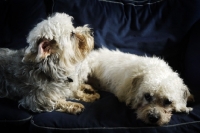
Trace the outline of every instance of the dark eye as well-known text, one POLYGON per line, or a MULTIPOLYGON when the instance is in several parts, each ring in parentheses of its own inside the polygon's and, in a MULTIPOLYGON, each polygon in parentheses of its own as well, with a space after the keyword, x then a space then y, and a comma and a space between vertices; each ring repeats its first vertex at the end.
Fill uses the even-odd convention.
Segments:
POLYGON ((152 96, 148 93, 147 92, 144 96, 146 100, 146 101, 151 102, 152 100, 152 96))
POLYGON ((171 104, 172 103, 169 99, 165 99, 163 102, 164 106, 167 106, 171 104))

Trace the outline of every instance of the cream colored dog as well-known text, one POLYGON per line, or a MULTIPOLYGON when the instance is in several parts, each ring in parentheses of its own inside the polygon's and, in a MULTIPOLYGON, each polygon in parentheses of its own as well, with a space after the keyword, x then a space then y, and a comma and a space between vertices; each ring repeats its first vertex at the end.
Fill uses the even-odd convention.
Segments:
POLYGON ((93 48, 94 44, 93 36, 91 34, 91 30, 87 25, 78 27, 74 27, 72 21, 72 17, 63 13, 56 13, 56 14, 37 24, 30 32, 27 39, 29 46, 20 50, 13 50, 5 48, 0 48, 0 96, 13 99, 18 101, 20 105, 29 110, 36 112, 53 111, 53 110, 75 114, 80 113, 85 107, 80 103, 68 101, 71 99, 79 99, 87 102, 91 102, 99 98, 99 94, 95 92, 90 85, 82 84, 79 79, 79 69, 83 61, 93 48))
MULTIPOLYGON (((89 76, 98 80, 101 88, 107 91, 114 93, 118 97, 119 101, 124 102, 128 105, 130 105, 132 109, 135 109, 137 114, 137 118, 142 120, 147 123, 151 124, 160 125, 167 124, 170 120, 172 115, 172 111, 181 112, 185 112, 187 113, 193 109, 186 106, 188 100, 192 100, 193 98, 189 91, 187 87, 183 82, 183 80, 179 77, 178 73, 174 72, 167 63, 160 59, 156 57, 151 58, 149 57, 144 57, 126 53, 123 53, 119 51, 111 51, 104 48, 91 52, 85 61, 85 65, 89 64, 90 71, 88 69, 89 76)), ((96 88, 98 87, 94 85, 96 88)))

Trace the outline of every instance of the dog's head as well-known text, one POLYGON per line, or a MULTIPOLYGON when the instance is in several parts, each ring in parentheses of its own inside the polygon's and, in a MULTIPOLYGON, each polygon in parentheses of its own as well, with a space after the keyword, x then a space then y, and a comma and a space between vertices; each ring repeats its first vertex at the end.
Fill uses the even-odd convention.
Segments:
POLYGON ((81 62, 89 52, 93 49, 94 43, 93 37, 90 29, 87 25, 80 27, 75 28, 73 25, 72 21, 72 17, 66 14, 62 13, 56 13, 56 14, 50 17, 46 20, 44 20, 38 24, 36 26, 29 34, 27 38, 27 43, 28 41, 29 45, 25 50, 25 52, 24 57, 22 61, 25 62, 33 62, 38 63, 42 61, 50 59, 54 60, 54 64, 56 62, 61 66, 66 68, 72 66, 77 63, 81 62))
POLYGON ((144 70, 144 71, 133 77, 132 82, 132 91, 126 94, 128 94, 126 103, 131 105, 132 108, 136 110, 137 116, 137 118, 142 120, 146 123, 157 125, 161 125, 166 124, 170 121, 172 114, 173 111, 178 112, 187 112, 187 113, 193 109, 186 106, 188 102, 186 101, 193 100, 193 96, 190 93, 187 87, 183 82, 183 80, 179 77, 178 73, 172 71, 172 70, 165 62, 161 61, 158 60, 160 59, 152 59, 153 63, 156 63, 152 66, 150 61, 148 65, 144 70))

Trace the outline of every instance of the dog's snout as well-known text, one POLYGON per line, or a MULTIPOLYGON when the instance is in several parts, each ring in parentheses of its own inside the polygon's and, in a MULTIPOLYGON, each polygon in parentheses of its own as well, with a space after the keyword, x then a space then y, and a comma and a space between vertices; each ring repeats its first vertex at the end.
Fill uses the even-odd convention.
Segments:
POLYGON ((158 114, 148 114, 148 118, 151 123, 155 123, 160 119, 160 115, 158 114))

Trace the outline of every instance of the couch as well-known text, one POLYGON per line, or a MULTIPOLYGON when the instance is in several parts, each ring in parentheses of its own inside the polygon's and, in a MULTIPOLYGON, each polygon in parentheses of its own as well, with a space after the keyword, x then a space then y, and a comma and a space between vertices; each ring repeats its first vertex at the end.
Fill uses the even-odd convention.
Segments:
POLYGON ((99 91, 101 98, 93 103, 80 102, 85 105, 85 109, 80 115, 75 115, 53 111, 54 112, 35 113, 25 110, 18 105, 17 101, 13 101, 5 98, 0 98, 0 128, 2 133, 16 132, 25 133, 107 133, 141 133, 145 132, 152 133, 200 133, 200 0, 27 0, 0 0, 0 47, 5 47, 15 49, 19 49, 27 46, 26 39, 29 32, 35 25, 55 12, 64 12, 74 17, 73 23, 76 26, 87 24, 91 27, 94 33, 95 45, 95 49, 102 47, 106 47, 110 49, 118 49, 124 52, 140 55, 153 56, 157 56, 163 58, 173 69, 179 73, 195 98, 195 102, 188 105, 193 107, 193 111, 188 114, 182 113, 174 113, 171 120, 167 125, 159 126, 148 125, 137 119, 133 109, 132 110, 123 103, 120 103, 114 95, 108 92, 99 91))

